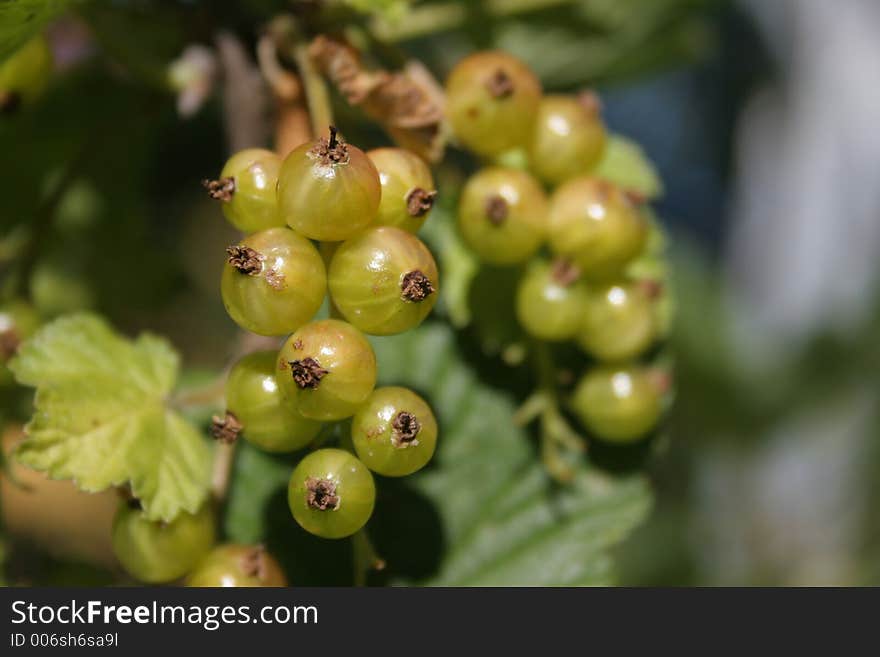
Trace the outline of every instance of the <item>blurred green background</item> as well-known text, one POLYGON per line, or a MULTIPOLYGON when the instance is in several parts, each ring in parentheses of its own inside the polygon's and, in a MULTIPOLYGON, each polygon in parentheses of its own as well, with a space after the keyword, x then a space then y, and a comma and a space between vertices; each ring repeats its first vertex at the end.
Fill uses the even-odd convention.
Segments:
MULTIPOLYGON (((219 31, 227 31, 251 53, 261 26, 276 14, 289 12, 331 27, 348 24, 384 67, 417 57, 440 79, 460 57, 478 48, 506 48, 533 66, 549 91, 599 88, 610 128, 639 142, 663 179, 666 194, 654 207, 666 228, 678 308, 671 346, 676 358, 677 398, 667 432, 633 457, 592 455, 601 477, 585 480, 588 489, 601 490, 606 477, 646 472, 655 498, 651 509, 641 482, 620 483, 606 512, 626 516, 619 529, 550 518, 506 522, 511 510, 471 520, 466 502, 435 503, 468 485, 447 471, 466 441, 453 439, 438 468, 414 484, 387 483, 377 513, 375 540, 391 566, 381 582, 516 583, 502 573, 532 567, 526 556, 551 560, 569 538, 576 546, 567 558, 589 555, 578 577, 548 582, 647 585, 880 585, 880 266, 880 138, 876 130, 880 98, 869 75, 880 69, 880 11, 871 0, 818 3, 703 0, 526 0, 335 3, 315 20, 316 3, 263 0, 221 3, 118 1, 108 3, 12 2, 0 10, 0 55, 5 56, 35 24, 44 24, 55 56, 55 73, 45 97, 16 116, 0 118, 0 273, 0 288, 30 297, 46 319, 79 309, 96 309, 129 335, 147 329, 167 336, 183 355, 188 381, 205 381, 220 372, 240 344, 236 328, 219 303, 220 252, 237 237, 198 185, 218 171, 230 148, 218 78, 187 115, 167 81, 168 66, 194 43, 212 48, 219 31), (467 533, 513 528, 532 522, 554 542, 536 543, 504 562, 481 561, 467 533), (419 555, 400 547, 400 535, 418 535, 419 555), (607 530, 600 555, 589 542, 607 530), (14 268, 25 253, 26 276, 14 268)), ((467 423, 473 414, 498 415, 497 438, 471 448, 491 477, 519 476, 534 458, 527 435, 504 436, 511 410, 527 391, 520 374, 482 351, 471 329, 449 330, 446 307, 416 335, 376 345, 388 381, 412 376, 396 365, 409 348, 423 371, 411 384, 427 392, 451 434, 487 436, 467 423), (481 401, 481 412, 468 408, 455 391, 470 392, 481 401), (446 358, 451 364, 435 377, 430 364, 446 358)), ((277 544, 294 583, 347 583, 347 546, 274 535, 285 522, 275 500, 291 464, 248 451, 241 454, 226 522, 231 536, 277 544)), ((81 536, 55 516, 39 528, 15 516, 31 513, 6 481, 3 491, 5 573, 8 583, 56 584, 117 581, 99 526, 81 536)), ((0 391, 7 437, 26 416, 29 392, 7 386, 0 391)), ((352 142, 371 147, 387 141, 358 114, 340 109, 339 120, 352 142)), ((470 163, 452 151, 437 176, 451 191, 470 163)), ((426 234, 435 252, 448 248, 440 228, 426 234)), ((581 504, 562 495, 561 508, 581 504)))

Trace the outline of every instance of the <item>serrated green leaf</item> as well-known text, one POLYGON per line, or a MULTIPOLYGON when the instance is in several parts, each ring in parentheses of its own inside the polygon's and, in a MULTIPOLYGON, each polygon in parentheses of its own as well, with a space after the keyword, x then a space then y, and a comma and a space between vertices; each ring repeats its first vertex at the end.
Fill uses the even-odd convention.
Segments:
POLYGON ((593 174, 615 183, 628 190, 636 192, 650 200, 660 197, 664 191, 662 181, 655 168, 648 159, 639 145, 635 142, 619 135, 611 135, 608 144, 605 155, 593 174))
POLYGON ((27 436, 16 452, 19 461, 56 479, 71 479, 84 491, 95 492, 128 482, 150 518, 170 521, 182 510, 196 512, 207 496, 212 453, 200 432, 167 405, 167 397, 177 380, 178 356, 165 340, 145 333, 132 342, 122 337, 99 317, 85 313, 65 316, 47 325, 21 346, 10 367, 19 383, 37 388, 34 416, 26 428, 27 436))
POLYGON ((524 430, 512 424, 513 399, 481 382, 476 372, 458 355, 452 330, 436 323, 406 334, 374 341, 383 382, 412 386, 426 395, 438 416, 441 429, 435 466, 412 477, 412 486, 432 501, 441 519, 447 550, 429 584, 458 586, 479 585, 599 585, 613 582, 612 564, 608 549, 623 539, 644 516, 650 505, 650 492, 642 477, 617 477, 584 465, 570 487, 557 488, 545 473, 524 430))
POLYGON ((50 20, 68 8, 75 0, 7 0, 0 3, 0 61, 6 58, 21 46, 50 20))

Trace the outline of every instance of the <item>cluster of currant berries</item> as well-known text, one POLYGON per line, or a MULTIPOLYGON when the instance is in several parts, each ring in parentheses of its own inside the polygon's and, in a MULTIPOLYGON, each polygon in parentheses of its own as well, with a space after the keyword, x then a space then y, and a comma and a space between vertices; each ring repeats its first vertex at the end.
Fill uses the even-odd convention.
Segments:
POLYGON ((205 183, 211 195, 220 200, 226 217, 248 236, 228 250, 221 288, 224 305, 232 319, 244 329, 265 336, 288 336, 280 350, 250 353, 233 366, 226 385, 227 415, 215 419, 215 436, 234 440, 239 434, 263 450, 281 452, 302 449, 316 438, 324 423, 351 419, 351 441, 355 454, 341 449, 317 449, 302 459, 290 478, 289 503, 294 518, 304 529, 322 537, 339 538, 353 534, 365 524, 373 511, 376 490, 370 471, 386 476, 406 476, 422 468, 433 456, 437 433, 436 421, 428 404, 413 391, 398 387, 376 387, 377 365, 373 350, 365 335, 393 335, 417 327, 431 311, 438 293, 438 268, 428 248, 415 236, 430 211, 436 194, 430 168, 417 156, 399 148, 381 148, 367 153, 344 141, 331 126, 329 135, 296 148, 284 159, 266 150, 246 150, 232 156, 216 180, 205 183), (328 291, 332 318, 313 321, 328 291))
MULTIPOLYGON (((332 126, 329 135, 296 148, 283 161, 275 152, 252 148, 234 154, 225 164, 218 179, 204 182, 211 196, 222 202, 223 215, 247 236, 228 250, 221 283, 222 300, 231 318, 244 329, 263 336, 288 336, 280 349, 248 353, 233 365, 225 384, 226 414, 213 418, 214 437, 227 443, 242 438, 268 452, 292 452, 305 448, 333 423, 350 419, 351 449, 319 448, 306 455, 293 470, 287 495, 292 516, 305 530, 324 538, 341 538, 357 533, 371 517, 377 492, 371 471, 391 478, 412 474, 428 463, 436 448, 437 424, 430 406, 412 390, 393 386, 376 388, 377 362, 365 334, 390 336, 418 326, 433 308, 438 290, 438 271, 431 252, 415 235, 426 219, 436 195, 430 169, 418 156, 399 148, 381 148, 366 153, 343 141, 332 126), (315 319, 329 290, 331 313, 345 319, 315 319)), ((216 534, 214 514, 209 506, 194 514, 182 513, 170 524, 147 521, 135 501, 122 505, 113 525, 113 549, 128 573, 146 582, 168 582, 188 574, 187 583, 193 586, 284 586, 284 574, 275 560, 259 546, 226 544, 212 549, 216 534)))
POLYGON ((640 196, 592 174, 603 157, 608 139, 597 96, 588 92, 577 96, 543 95, 539 80, 525 64, 503 52, 481 52, 465 58, 452 70, 447 82, 447 117, 460 144, 493 163, 509 161, 508 154, 519 153, 522 167, 490 165, 476 172, 465 184, 459 201, 458 226, 463 240, 485 264, 523 267, 516 295, 516 315, 524 331, 538 341, 559 342, 574 341, 595 362, 582 376, 572 395, 572 410, 595 437, 614 442, 637 441, 650 433, 660 420, 669 378, 640 360, 656 342, 660 334, 659 303, 663 290, 659 281, 639 277, 637 263, 646 252, 652 227, 640 196))

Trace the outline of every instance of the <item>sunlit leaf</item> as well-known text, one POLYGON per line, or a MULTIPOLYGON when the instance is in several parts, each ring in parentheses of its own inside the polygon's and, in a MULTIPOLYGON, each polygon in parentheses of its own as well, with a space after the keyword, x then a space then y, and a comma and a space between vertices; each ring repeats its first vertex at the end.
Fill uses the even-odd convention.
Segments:
POLYGON ((26 429, 27 437, 16 452, 18 460, 57 479, 73 479, 78 487, 91 493, 129 482, 134 496, 141 500, 148 517, 170 521, 182 510, 195 512, 206 499, 212 453, 199 431, 170 407, 167 400, 178 376, 178 356, 164 339, 145 334, 132 341, 119 336, 102 318, 88 314, 69 315, 48 324, 22 345, 10 366, 20 384, 36 387, 35 414, 26 429))

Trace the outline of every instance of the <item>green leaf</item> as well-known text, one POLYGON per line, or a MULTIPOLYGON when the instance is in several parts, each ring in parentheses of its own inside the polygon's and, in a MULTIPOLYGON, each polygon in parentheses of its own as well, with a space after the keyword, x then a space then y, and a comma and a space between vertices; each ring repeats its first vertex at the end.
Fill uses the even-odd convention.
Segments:
POLYGON ((412 0, 345 0, 346 4, 359 11, 389 19, 398 20, 408 11, 412 0))
POLYGON ((22 345, 10 366, 20 384, 36 387, 35 414, 26 428, 27 437, 15 454, 20 461, 57 479, 73 479, 78 487, 91 493, 128 482, 150 518, 171 521, 182 509, 194 513, 207 498, 212 453, 199 430, 169 407, 166 400, 177 379, 179 357, 165 340, 145 333, 132 342, 119 335, 102 318, 85 313, 65 316, 47 325, 22 345))
POLYGON ((412 477, 411 487, 431 500, 438 512, 447 549, 428 584, 461 586, 506 585, 550 586, 611 584, 613 577, 609 549, 623 539, 644 517, 650 505, 650 494, 645 481, 639 476, 617 477, 586 465, 580 468, 572 485, 558 489, 547 476, 525 431, 511 422, 515 404, 509 396, 484 384, 459 354, 454 333, 446 326, 432 323, 408 334, 375 340, 382 382, 409 385, 422 392, 435 409, 441 429, 434 466, 412 477))
POLYGON ((24 44, 27 40, 41 29, 46 23, 69 7, 74 0, 7 0, 0 3, 0 62, 24 44))
POLYGON ((652 163, 648 159, 638 144, 620 135, 611 135, 605 155, 593 174, 617 184, 627 189, 638 193, 648 199, 655 199, 662 195, 664 190, 661 179, 652 163))

